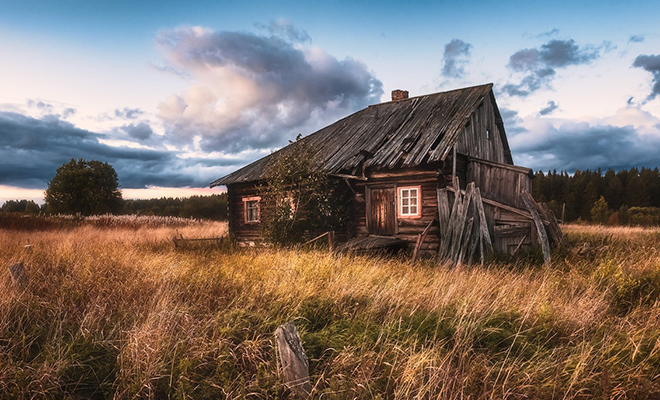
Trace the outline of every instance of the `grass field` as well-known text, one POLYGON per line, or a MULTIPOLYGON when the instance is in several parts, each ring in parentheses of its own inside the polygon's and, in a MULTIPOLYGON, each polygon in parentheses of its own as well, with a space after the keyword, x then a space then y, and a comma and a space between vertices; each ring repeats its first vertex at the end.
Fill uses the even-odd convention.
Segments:
POLYGON ((227 230, 224 224, 174 220, 161 223, 79 223, 62 228, 0 229, 0 398, 253 398, 285 398, 288 394, 278 374, 274 330, 289 319, 296 323, 309 359, 314 398, 368 398, 509 399, 660 398, 660 229, 565 226, 571 246, 554 254, 554 266, 544 267, 521 259, 515 262, 496 261, 485 267, 446 268, 425 260, 411 267, 408 260, 356 256, 332 257, 325 252, 268 249, 235 251, 211 246, 175 249, 170 239, 176 232, 186 237, 213 237, 227 230), (29 281, 23 290, 12 283, 6 266, 19 261, 25 264, 29 281))

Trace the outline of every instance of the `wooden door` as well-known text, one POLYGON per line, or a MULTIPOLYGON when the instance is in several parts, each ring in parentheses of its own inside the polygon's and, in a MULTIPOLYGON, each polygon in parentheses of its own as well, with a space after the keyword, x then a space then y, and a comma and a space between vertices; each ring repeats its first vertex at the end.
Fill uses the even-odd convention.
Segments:
POLYGON ((395 190, 392 188, 388 188, 384 189, 371 189, 371 193, 370 216, 369 233, 380 235, 394 235, 395 233, 396 216, 395 197, 395 190))

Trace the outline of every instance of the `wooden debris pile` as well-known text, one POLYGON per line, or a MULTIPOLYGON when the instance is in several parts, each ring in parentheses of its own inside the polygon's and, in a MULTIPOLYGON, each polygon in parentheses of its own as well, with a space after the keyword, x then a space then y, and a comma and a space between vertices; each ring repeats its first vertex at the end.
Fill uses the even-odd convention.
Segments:
MULTIPOLYGON (((438 255, 438 263, 448 263, 452 265, 458 265, 464 263, 471 263, 477 259, 483 264, 486 258, 493 248, 479 188, 478 189, 473 182, 468 184, 465 192, 458 190, 454 190, 454 202, 450 211, 449 206, 448 189, 437 189, 439 221, 448 221, 447 225, 440 222, 440 243, 438 255)), ((458 188, 458 180, 454 178, 453 187, 458 188)))

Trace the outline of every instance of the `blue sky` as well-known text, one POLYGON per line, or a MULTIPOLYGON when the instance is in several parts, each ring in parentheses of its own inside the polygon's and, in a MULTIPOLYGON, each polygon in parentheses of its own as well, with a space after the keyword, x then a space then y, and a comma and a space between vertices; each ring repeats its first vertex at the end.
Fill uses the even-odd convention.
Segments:
POLYGON ((516 163, 538 169, 623 168, 660 165, 660 33, 657 28, 658 2, 526 2, 276 1, 207 1, 194 3, 167 1, 0 1, 0 199, 27 198, 40 199, 57 166, 73 157, 95 158, 112 163, 118 171, 125 198, 208 193, 207 183, 281 146, 299 133, 306 134, 370 104, 388 100, 391 89, 403 88, 414 96, 493 81, 516 163))

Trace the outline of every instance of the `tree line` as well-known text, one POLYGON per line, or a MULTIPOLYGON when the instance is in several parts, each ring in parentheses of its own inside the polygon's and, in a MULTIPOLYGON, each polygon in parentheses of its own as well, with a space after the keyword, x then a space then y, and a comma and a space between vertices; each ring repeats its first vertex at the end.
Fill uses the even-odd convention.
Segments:
MULTIPOLYGON (((227 220, 227 193, 221 193, 208 196, 193 196, 185 198, 177 198, 167 197, 139 200, 120 200, 120 206, 114 214, 133 215, 167 216, 216 220, 227 220)), ((34 215, 50 213, 47 204, 40 205, 31 200, 7 200, 0 208, 0 213, 16 213, 26 215, 34 215)))
POLYGON ((616 172, 609 168, 604 174, 601 169, 594 171, 577 171, 571 175, 564 171, 537 172, 532 182, 534 198, 540 202, 546 202, 559 219, 563 214, 566 222, 587 221, 617 225, 660 225, 660 172, 657 167, 653 169, 647 168, 633 168, 616 172))

